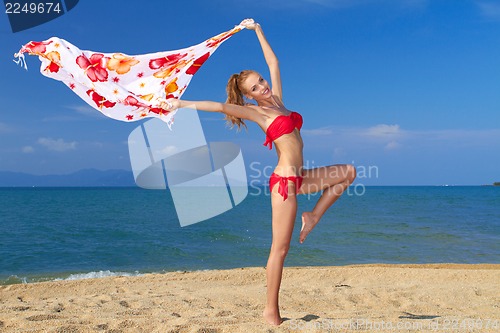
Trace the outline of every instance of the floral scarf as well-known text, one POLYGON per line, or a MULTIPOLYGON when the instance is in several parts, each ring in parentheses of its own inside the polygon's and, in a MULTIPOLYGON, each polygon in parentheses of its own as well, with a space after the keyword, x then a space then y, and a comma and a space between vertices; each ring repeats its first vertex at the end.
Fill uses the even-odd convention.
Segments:
POLYGON ((192 77, 220 44, 245 27, 237 25, 235 28, 211 38, 197 45, 179 50, 132 56, 121 53, 104 53, 89 51, 83 51, 65 40, 56 37, 40 42, 32 41, 23 46, 15 56, 19 60, 13 60, 27 69, 24 54, 38 55, 41 62, 40 70, 43 75, 63 82, 87 103, 108 117, 123 121, 134 121, 149 117, 159 118, 171 126, 175 111, 169 112, 159 107, 160 102, 168 98, 180 98, 187 87, 192 77))

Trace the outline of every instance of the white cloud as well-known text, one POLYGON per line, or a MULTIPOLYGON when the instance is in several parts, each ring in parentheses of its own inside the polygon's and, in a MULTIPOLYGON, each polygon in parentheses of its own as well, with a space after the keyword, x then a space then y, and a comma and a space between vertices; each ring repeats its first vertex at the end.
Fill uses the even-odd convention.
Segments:
POLYGON ((4 123, 0 123, 0 134, 5 133, 13 132, 12 131, 12 129, 4 123))
POLYGON ((102 117, 102 114, 97 110, 88 105, 84 104, 86 105, 79 105, 67 106, 65 107, 69 109, 75 111, 80 114, 91 117, 102 117))
POLYGON ((82 120, 77 117, 68 115, 62 115, 64 116, 59 116, 45 117, 41 120, 44 122, 66 122, 78 121, 82 120))
POLYGON ((63 114, 46 117, 41 120, 47 122, 68 122, 81 121, 82 118, 76 114, 83 115, 87 117, 97 118, 101 118, 102 114, 98 111, 88 105, 76 105, 72 106, 64 106, 65 108, 77 112, 68 112, 63 114))
POLYGON ((455 129, 449 130, 444 130, 412 131, 406 131, 407 136, 410 138, 417 138, 420 140, 437 142, 442 141, 467 142, 473 142, 496 143, 500 146, 500 129, 471 130, 455 129))
POLYGON ((162 148, 162 149, 155 152, 155 155, 158 156, 170 156, 179 152, 179 148, 175 146, 171 145, 169 145, 162 148))
POLYGON ((402 145, 396 141, 390 141, 389 144, 388 142, 384 148, 386 150, 394 150, 400 148, 402 145))
POLYGON ((475 149, 480 148, 500 150, 500 129, 484 129, 480 130, 458 129, 416 130, 407 130, 396 124, 392 125, 381 124, 370 127, 361 128, 357 127, 335 127, 331 129, 331 134, 322 136, 307 136, 308 146, 318 147, 318 149, 333 149, 332 143, 341 143, 344 151, 348 152, 354 150, 361 149, 390 151, 431 149, 439 147, 448 147, 466 149, 475 149))
POLYGON ((322 136, 329 135, 333 134, 333 131, 331 127, 321 127, 323 128, 311 129, 304 129, 300 132, 302 132, 302 134, 314 136, 322 136))
POLYGON ((356 129, 344 130, 344 137, 342 140, 351 142, 353 144, 360 144, 363 146, 372 146, 374 145, 387 151, 395 150, 403 146, 402 145, 401 141, 408 140, 409 136, 408 131, 403 131, 398 124, 391 125, 385 124, 379 124, 371 127, 356 129))
POLYGON ((73 141, 74 142, 66 142, 62 139, 43 138, 43 137, 38 139, 37 143, 45 147, 50 150, 59 152, 63 152, 71 150, 75 150, 77 145, 77 142, 73 141))
POLYGON ((334 157, 341 157, 346 155, 346 153, 344 149, 338 147, 334 149, 333 153, 334 157))
POLYGON ((426 6, 429 0, 274 0, 270 1, 266 0, 241 0, 248 4, 251 4, 260 8, 264 6, 267 8, 284 10, 282 9, 302 9, 308 6, 315 5, 336 10, 340 10, 348 8, 370 5, 388 5, 405 9, 419 9, 426 6))
POLYGON ((477 4, 480 10, 481 15, 489 19, 498 20, 500 20, 500 3, 496 2, 488 1, 478 1, 477 4))
POLYGON ((33 153, 35 151, 33 147, 31 146, 26 146, 22 148, 22 152, 25 153, 33 153))
POLYGON ((380 124, 375 126, 374 126, 362 131, 363 134, 369 136, 380 138, 397 136, 402 134, 402 132, 399 125, 392 125, 380 124))
POLYGON ((426 4, 429 0, 302 0, 306 2, 318 4, 326 7, 335 8, 345 8, 365 5, 376 4, 391 4, 403 7, 420 7, 426 4))
POLYGON ((412 130, 402 129, 400 125, 396 124, 392 125, 383 124, 379 124, 374 126, 364 128, 354 127, 336 127, 331 129, 331 138, 339 138, 367 142, 367 136, 374 142, 384 142, 388 143, 392 141, 401 143, 404 140, 437 141, 463 141, 472 140, 498 144, 500 147, 500 129, 480 129, 476 130, 470 129, 460 129, 412 130))
POLYGON ((307 2, 317 4, 328 7, 337 8, 342 8, 356 6, 364 3, 368 3, 371 1, 369 0, 304 0, 307 2))

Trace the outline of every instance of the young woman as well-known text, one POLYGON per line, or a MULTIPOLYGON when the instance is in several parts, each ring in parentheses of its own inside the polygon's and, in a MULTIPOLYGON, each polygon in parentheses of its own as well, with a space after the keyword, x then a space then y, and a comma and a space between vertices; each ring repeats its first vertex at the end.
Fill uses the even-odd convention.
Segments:
POLYGON ((270 71, 271 85, 257 72, 247 69, 238 74, 233 74, 227 85, 227 103, 207 101, 192 101, 169 99, 160 106, 168 111, 186 107, 190 107, 210 112, 221 112, 225 114, 228 121, 237 126, 246 126, 244 120, 256 122, 266 134, 265 145, 271 149, 274 142, 278 157, 278 162, 269 182, 272 207, 272 244, 266 268, 267 282, 267 303, 263 313, 266 322, 273 325, 279 325, 282 321, 279 310, 279 292, 282 276, 284 261, 289 249, 297 210, 296 194, 305 194, 323 191, 313 210, 302 214, 302 227, 299 239, 301 244, 319 221, 327 209, 336 201, 355 179, 357 170, 351 165, 335 165, 307 170, 303 169, 303 143, 300 133, 302 122, 301 115, 286 108, 283 102, 281 80, 278 60, 264 35, 261 27, 250 18, 240 23, 248 29, 255 31, 263 51, 265 59, 270 71), (256 105, 244 102, 243 96, 255 101, 256 105))

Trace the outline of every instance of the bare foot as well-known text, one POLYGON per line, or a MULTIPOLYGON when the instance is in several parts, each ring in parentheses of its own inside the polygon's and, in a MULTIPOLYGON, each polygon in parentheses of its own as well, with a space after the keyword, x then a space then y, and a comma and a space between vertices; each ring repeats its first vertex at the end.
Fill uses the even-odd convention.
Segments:
POLYGON ((302 215, 302 227, 299 238, 299 242, 302 243, 304 242, 307 236, 313 229, 319 221, 313 214, 312 212, 304 212, 302 215))
POLYGON ((279 326, 283 321, 279 314, 279 310, 278 312, 270 310, 269 311, 266 307, 263 312, 263 316, 266 322, 267 323, 274 326, 279 326))

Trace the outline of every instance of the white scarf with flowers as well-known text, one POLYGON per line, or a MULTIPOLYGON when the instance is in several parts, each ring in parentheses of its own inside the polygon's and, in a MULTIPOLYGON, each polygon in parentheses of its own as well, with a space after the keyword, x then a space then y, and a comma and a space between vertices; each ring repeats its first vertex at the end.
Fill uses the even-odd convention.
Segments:
POLYGON ((171 126, 173 122, 175 111, 169 112, 159 107, 160 103, 168 98, 180 98, 194 75, 220 44, 237 32, 241 31, 244 27, 240 25, 228 31, 220 34, 194 46, 178 50, 131 56, 121 53, 104 53, 89 51, 83 51, 65 40, 56 37, 40 42, 30 42, 23 46, 15 55, 17 63, 22 63, 27 70, 24 54, 38 55, 41 62, 40 70, 43 75, 63 82, 88 104, 108 117, 127 122, 140 120, 149 117, 159 118, 171 126))

